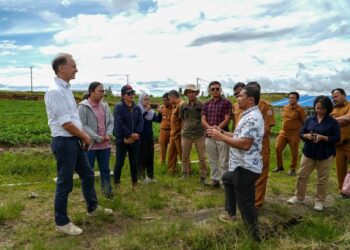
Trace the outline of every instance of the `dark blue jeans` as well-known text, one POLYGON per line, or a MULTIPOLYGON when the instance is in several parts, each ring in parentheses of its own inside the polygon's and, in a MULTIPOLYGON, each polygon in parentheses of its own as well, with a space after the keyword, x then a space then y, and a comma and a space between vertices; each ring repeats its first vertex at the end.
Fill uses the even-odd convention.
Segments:
POLYGON ((94 164, 96 159, 98 164, 99 169, 101 178, 101 188, 104 195, 110 195, 112 192, 112 190, 110 182, 110 170, 109 165, 111 149, 107 148, 108 149, 95 150, 91 150, 87 152, 87 155, 89 163, 92 168, 94 168, 94 164))
POLYGON ((68 197, 73 188, 73 175, 74 171, 78 173, 82 183, 82 192, 86 202, 88 212, 94 211, 97 206, 97 198, 94 186, 94 172, 88 162, 85 152, 80 149, 77 137, 54 137, 51 144, 51 148, 57 163, 57 177, 55 197, 54 205, 55 209, 55 219, 56 225, 62 226, 68 224, 70 220, 67 214, 67 209, 68 197))
POLYGON ((222 178, 224 186, 225 192, 225 208, 229 215, 236 215, 236 202, 239 209, 243 220, 248 227, 248 229, 253 237, 256 238, 258 237, 258 218, 255 206, 255 183, 260 174, 255 173, 242 167, 238 167, 233 171, 228 171, 224 174, 222 178))
POLYGON ((137 170, 138 172, 139 151, 139 147, 140 143, 136 142, 132 144, 126 144, 123 142, 119 143, 116 143, 116 161, 114 171, 114 182, 116 183, 120 183, 120 178, 126 155, 128 153, 130 169, 131 175, 132 183, 136 183, 138 181, 137 170))

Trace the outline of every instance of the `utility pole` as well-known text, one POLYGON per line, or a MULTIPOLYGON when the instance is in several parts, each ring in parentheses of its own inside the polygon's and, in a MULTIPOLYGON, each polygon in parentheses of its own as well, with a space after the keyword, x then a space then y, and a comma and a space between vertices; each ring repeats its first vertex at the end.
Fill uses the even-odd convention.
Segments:
POLYGON ((125 74, 126 78, 126 83, 128 86, 129 82, 129 74, 125 74))
POLYGON ((34 66, 30 66, 30 72, 31 86, 31 92, 33 92, 33 73, 32 75, 33 71, 34 70, 32 70, 34 66))

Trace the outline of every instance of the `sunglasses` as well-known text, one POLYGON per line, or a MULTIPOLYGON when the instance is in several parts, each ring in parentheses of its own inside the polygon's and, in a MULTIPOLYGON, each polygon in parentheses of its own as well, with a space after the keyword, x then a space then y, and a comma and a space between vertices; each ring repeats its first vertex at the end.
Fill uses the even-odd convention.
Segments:
POLYGON ((209 89, 214 92, 215 91, 220 91, 220 88, 218 87, 214 88, 209 89))
POLYGON ((135 95, 135 91, 133 90, 128 92, 127 91, 126 95, 129 96, 135 95))

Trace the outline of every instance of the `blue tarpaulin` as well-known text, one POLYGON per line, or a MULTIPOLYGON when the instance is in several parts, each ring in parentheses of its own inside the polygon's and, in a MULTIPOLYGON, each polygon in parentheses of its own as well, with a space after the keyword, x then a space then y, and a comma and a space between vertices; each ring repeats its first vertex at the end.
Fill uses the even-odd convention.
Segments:
MULTIPOLYGON (((313 105, 314 99, 318 96, 314 96, 304 95, 305 96, 300 96, 298 103, 300 106, 305 107, 312 107, 313 105)), ((274 106, 278 107, 279 106, 283 106, 288 104, 288 98, 284 98, 278 101, 272 102, 271 105, 274 106)), ((348 95, 347 98, 348 101, 350 101, 350 95, 348 95)))

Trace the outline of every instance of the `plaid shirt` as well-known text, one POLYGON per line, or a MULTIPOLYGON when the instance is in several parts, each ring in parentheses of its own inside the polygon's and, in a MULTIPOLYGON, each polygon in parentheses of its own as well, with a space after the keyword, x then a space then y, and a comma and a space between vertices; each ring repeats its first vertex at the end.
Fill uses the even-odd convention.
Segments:
MULTIPOLYGON (((205 103, 203 107, 202 114, 204 116, 206 116, 207 121, 210 126, 218 125, 223 121, 224 121, 226 115, 230 115, 231 117, 232 111, 232 105, 230 101, 222 97, 219 97, 219 99, 215 101, 216 100, 212 99, 205 103)), ((223 129, 227 130, 227 126, 223 129)))

